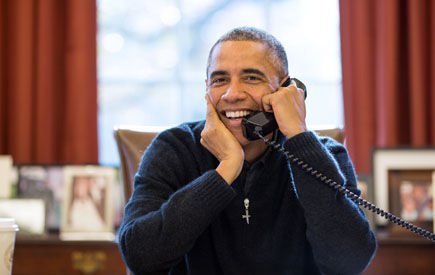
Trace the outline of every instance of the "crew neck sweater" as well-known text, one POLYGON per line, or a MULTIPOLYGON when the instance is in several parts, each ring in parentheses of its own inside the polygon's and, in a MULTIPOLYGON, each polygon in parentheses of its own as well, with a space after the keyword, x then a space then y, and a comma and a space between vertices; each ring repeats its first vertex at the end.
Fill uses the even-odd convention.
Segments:
MULTIPOLYGON (((134 180, 134 192, 126 205, 123 221, 119 231, 119 245, 124 261, 134 274, 360 274, 370 262, 376 248, 375 238, 361 209, 352 201, 324 184, 297 166, 293 166, 283 154, 270 148, 253 164, 245 162, 240 176, 230 185, 215 171, 219 161, 200 144, 200 134, 204 126, 204 121, 183 124, 160 133, 153 141, 143 156, 134 180), (246 218, 246 208, 244 202, 249 199, 249 224, 246 218)), ((329 138, 317 136, 314 132, 305 132, 288 139, 277 131, 276 138, 285 149, 327 176, 357 194, 356 178, 353 166, 343 145, 329 138)))

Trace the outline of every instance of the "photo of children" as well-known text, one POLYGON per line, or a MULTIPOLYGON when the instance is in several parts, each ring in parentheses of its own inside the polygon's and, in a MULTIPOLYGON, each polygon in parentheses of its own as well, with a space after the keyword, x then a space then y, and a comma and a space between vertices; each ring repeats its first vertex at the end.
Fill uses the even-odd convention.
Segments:
POLYGON ((414 221, 425 222, 433 220, 434 213, 433 208, 432 183, 429 181, 402 181, 400 185, 401 214, 401 217, 409 221, 414 221))

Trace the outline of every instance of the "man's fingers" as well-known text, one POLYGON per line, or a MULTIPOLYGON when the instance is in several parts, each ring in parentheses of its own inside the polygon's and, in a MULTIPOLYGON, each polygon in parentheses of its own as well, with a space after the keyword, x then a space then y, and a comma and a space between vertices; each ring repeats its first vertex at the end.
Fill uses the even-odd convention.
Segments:
POLYGON ((205 95, 207 109, 206 112, 206 118, 215 118, 217 115, 216 111, 212 103, 211 102, 208 94, 205 95))
POLYGON ((292 94, 297 96, 304 95, 304 91, 301 89, 297 87, 297 83, 293 80, 292 80, 290 85, 286 87, 282 87, 275 92, 268 94, 264 95, 262 98, 262 106, 264 111, 269 112, 274 112, 273 108, 276 104, 280 104, 285 101, 288 100, 290 95, 292 94))
POLYGON ((262 97, 262 104, 264 111, 268 112, 272 112, 273 110, 271 104, 271 102, 272 94, 268 94, 262 97))
POLYGON ((300 92, 301 90, 303 93, 303 90, 299 88, 298 87, 296 81, 292 79, 291 82, 290 86, 288 87, 294 88, 296 92, 300 92))
POLYGON ((218 114, 212 102, 211 101, 210 97, 207 93, 205 97, 207 106, 206 115, 206 125, 214 125, 213 127, 217 126, 217 123, 221 122, 218 114))
POLYGON ((298 87, 296 81, 292 79, 291 84, 291 86, 294 86, 300 95, 301 94, 305 99, 305 91, 301 88, 298 87))
POLYGON ((290 86, 294 86, 297 90, 298 88, 296 81, 292 79, 291 82, 290 86))

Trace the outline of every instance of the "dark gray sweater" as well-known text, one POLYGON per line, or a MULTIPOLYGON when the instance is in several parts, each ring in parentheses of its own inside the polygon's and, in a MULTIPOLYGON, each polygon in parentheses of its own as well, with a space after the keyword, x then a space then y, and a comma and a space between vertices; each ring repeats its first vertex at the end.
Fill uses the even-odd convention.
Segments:
MULTIPOLYGON (((137 274, 359 274, 370 262, 376 247, 375 238, 362 212, 356 204, 337 193, 297 167, 292 166, 283 154, 270 149, 252 165, 245 163, 241 174, 231 186, 214 170, 218 164, 218 160, 200 144, 200 134, 204 126, 204 121, 182 125, 163 132, 154 140, 144 155, 135 178, 135 190, 125 209, 125 216, 119 232, 119 245, 124 259, 130 269, 137 274), (244 198, 249 198, 249 224, 241 217, 245 213, 244 198)), ((279 133, 278 137, 287 150, 359 195, 353 166, 344 147, 331 139, 318 137, 312 132, 306 132, 287 140, 279 133)))

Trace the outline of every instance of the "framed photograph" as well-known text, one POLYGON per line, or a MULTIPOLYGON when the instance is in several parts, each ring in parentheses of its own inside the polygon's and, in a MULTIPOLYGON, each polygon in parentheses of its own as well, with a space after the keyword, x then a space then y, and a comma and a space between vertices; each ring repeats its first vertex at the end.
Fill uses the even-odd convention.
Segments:
MULTIPOLYGON (((432 191, 433 187, 432 178, 433 170, 389 170, 389 188, 390 206, 391 212, 414 224, 427 230, 431 231, 433 226, 433 217, 434 213, 433 208, 433 195, 432 191)), ((413 234, 398 226, 390 226, 390 233, 397 235, 406 235, 413 236, 413 234)))
POLYGON ((65 188, 64 195, 61 228, 61 238, 67 240, 85 239, 104 240, 114 240, 114 232, 113 219, 114 215, 113 194, 113 188, 117 179, 117 172, 116 168, 97 166, 64 166, 64 172, 65 188))
POLYGON ((0 201, 0 216, 14 218, 19 227, 19 231, 18 234, 23 235, 41 235, 45 233, 46 223, 46 218, 45 201, 42 199, 4 199, 0 201))
POLYGON ((61 207, 63 198, 64 188, 64 181, 63 168, 62 166, 38 165, 20 165, 18 168, 18 187, 17 194, 19 198, 25 198, 44 199, 46 206, 46 211, 47 229, 50 231, 58 231, 60 226, 61 207))
MULTIPOLYGON (((415 193, 427 193, 431 181, 431 176, 435 169, 435 148, 423 149, 382 149, 375 149, 373 153, 373 175, 375 190, 375 205, 398 216, 404 215, 408 215, 407 209, 408 197, 415 193)), ((390 223, 381 216, 376 215, 376 224, 384 226, 390 223)), ((424 219, 421 215, 414 218, 417 223, 423 222, 424 219)))

